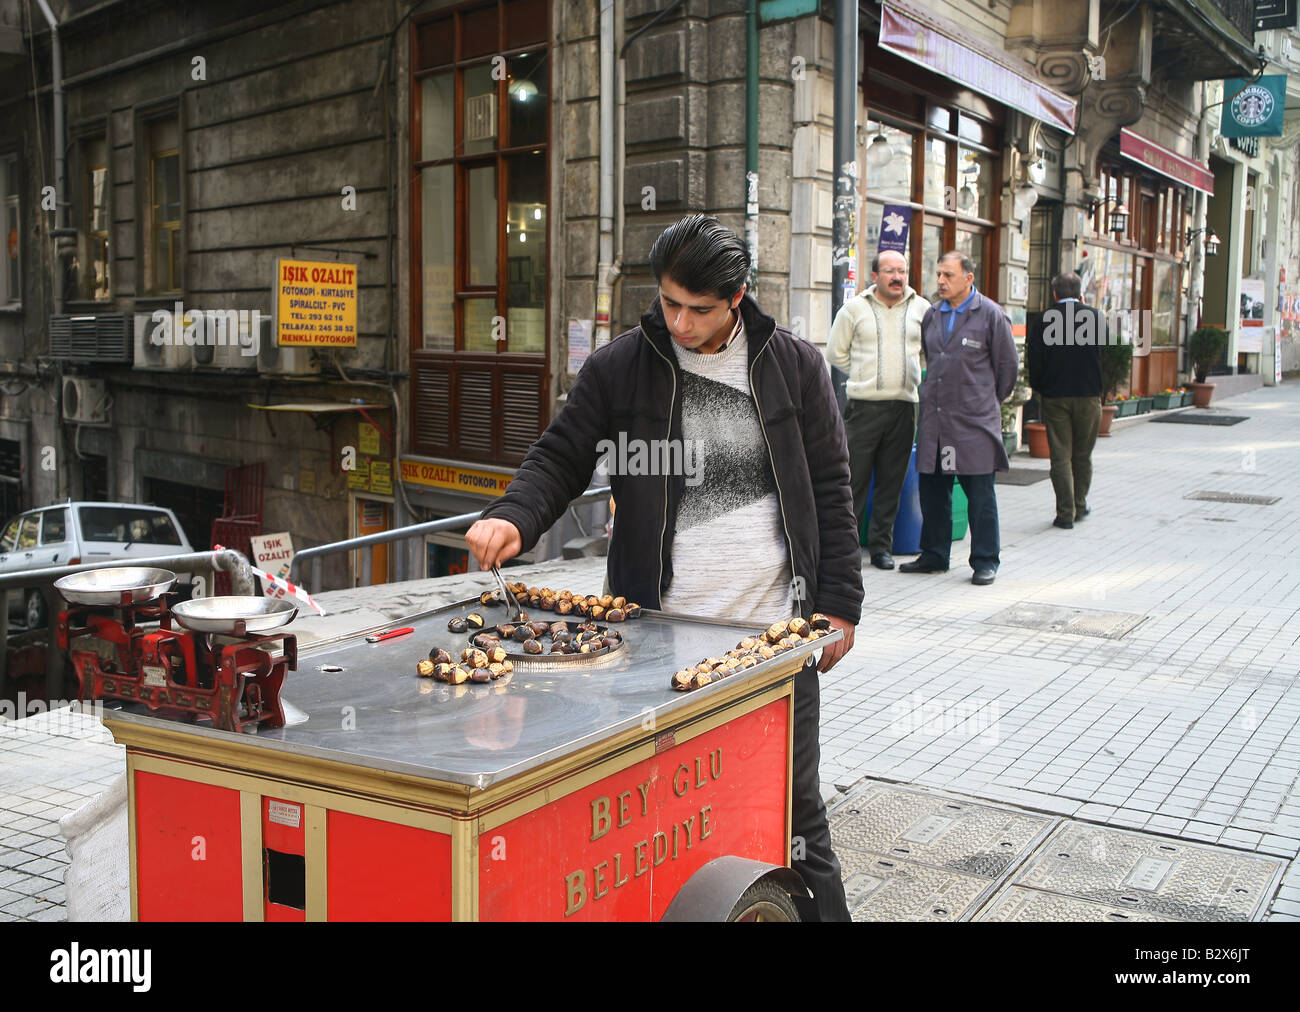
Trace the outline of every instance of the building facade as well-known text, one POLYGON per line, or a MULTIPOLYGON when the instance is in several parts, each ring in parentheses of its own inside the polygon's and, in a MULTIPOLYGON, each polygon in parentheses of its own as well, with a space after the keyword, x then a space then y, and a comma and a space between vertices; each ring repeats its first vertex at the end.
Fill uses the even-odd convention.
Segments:
MULTIPOLYGON (((478 509, 503 488, 593 349, 637 322, 656 294, 648 250, 659 230, 689 211, 713 212, 752 244, 755 292, 765 309, 812 343, 825 343, 832 316, 834 5, 827 0, 754 5, 745 0, 405 0, 50 3, 53 29, 38 5, 0 0, 0 190, 8 245, 0 292, 0 486, 7 512, 68 497, 149 501, 176 508, 196 546, 254 531, 290 533, 297 548, 478 509), (356 315, 334 341, 287 344, 285 270, 318 270, 356 315)), ((1187 379, 1186 335, 1203 321, 1230 329, 1224 386, 1250 386, 1298 369, 1300 67, 1295 28, 1258 29, 1246 0, 887 0, 859 3, 857 156, 849 283, 861 290, 884 229, 907 228, 912 284, 929 295, 939 254, 957 248, 975 260, 978 287, 1007 308, 1018 338, 1049 303, 1048 279, 1059 270, 1079 270, 1088 294, 1136 344, 1130 389, 1151 393, 1187 379), (1289 74, 1284 136, 1228 141, 1218 131, 1225 84, 1260 72, 1289 74), (1206 257, 1207 225, 1221 241, 1217 257, 1206 257)), ((371 552, 371 579, 431 576, 472 565, 455 533, 371 552)), ((606 514, 599 508, 577 510, 538 546, 539 557, 597 542, 606 514)), ((364 571, 355 555, 332 557, 325 583, 353 583, 364 571)))

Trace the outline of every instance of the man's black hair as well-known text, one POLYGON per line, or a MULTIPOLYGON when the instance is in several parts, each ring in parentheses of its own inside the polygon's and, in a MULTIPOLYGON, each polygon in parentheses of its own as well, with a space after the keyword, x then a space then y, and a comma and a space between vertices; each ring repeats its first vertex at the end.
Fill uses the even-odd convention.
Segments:
POLYGON ((975 270, 975 266, 973 260, 968 256, 957 250, 950 250, 939 257, 938 262, 955 259, 959 261, 963 274, 974 274, 975 270))
POLYGON ((668 227, 654 242, 650 255, 650 262, 657 280, 662 281, 665 275, 687 291, 698 294, 712 294, 729 302, 746 283, 750 268, 750 259, 744 242, 733 232, 720 224, 717 218, 701 214, 693 214, 668 227))
POLYGON ((1081 298, 1081 280, 1078 274, 1071 272, 1064 272, 1054 277, 1051 281, 1051 288, 1058 301, 1069 298, 1081 298))

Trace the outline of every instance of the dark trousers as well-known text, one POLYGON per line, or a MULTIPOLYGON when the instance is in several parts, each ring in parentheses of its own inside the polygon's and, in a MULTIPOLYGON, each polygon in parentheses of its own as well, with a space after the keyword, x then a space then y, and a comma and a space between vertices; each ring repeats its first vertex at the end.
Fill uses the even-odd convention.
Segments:
POLYGON ((819 675, 814 664, 809 663, 795 676, 794 687, 792 782, 792 858, 803 852, 803 860, 792 860, 792 866, 800 875, 814 896, 814 901, 797 904, 804 919, 819 919, 825 921, 850 921, 840 866, 832 850, 826 810, 821 795, 819 768, 819 675))
MULTIPOLYGON (((999 565, 1000 541, 999 524, 994 484, 994 475, 957 475, 968 500, 968 514, 971 539, 970 566, 975 570, 997 570, 999 565)), ((954 474, 920 473, 919 478, 919 495, 922 513, 921 559, 935 566, 948 568, 952 539, 952 493, 954 474)))
POLYGON ((1041 403, 1051 459, 1050 474, 1056 497, 1056 518, 1069 523, 1085 510, 1092 477, 1091 457, 1097 438, 1101 413, 1101 403, 1097 397, 1043 397, 1041 403))
POLYGON ((916 405, 908 401, 874 401, 851 399, 845 418, 851 474, 854 514, 860 531, 867 503, 869 487, 874 476, 874 489, 867 545, 869 555, 892 553, 893 527, 898 511, 901 492, 907 473, 916 427, 916 405))

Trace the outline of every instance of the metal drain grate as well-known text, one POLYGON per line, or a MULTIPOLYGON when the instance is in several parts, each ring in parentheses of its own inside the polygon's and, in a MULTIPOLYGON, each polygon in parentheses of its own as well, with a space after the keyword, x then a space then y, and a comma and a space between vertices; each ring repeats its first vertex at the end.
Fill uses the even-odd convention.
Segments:
POLYGON ((1033 602, 1021 602, 992 615, 984 621, 989 623, 1045 631, 1113 639, 1120 639, 1146 619, 1144 615, 1111 611, 1093 610, 1033 602))
POLYGON ((1184 498, 1188 500, 1194 500, 1235 504, 1255 505, 1268 506, 1280 501, 1280 496, 1257 495, 1200 490, 1187 494, 1184 498))

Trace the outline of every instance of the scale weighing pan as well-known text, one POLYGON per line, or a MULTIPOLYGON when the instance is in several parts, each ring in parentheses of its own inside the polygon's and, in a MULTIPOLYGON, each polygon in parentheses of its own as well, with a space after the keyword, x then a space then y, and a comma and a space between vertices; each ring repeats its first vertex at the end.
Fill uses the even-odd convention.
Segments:
POLYGON ((137 604, 154 600, 171 588, 177 578, 175 573, 164 569, 141 567, 112 567, 69 574, 52 584, 69 603, 96 606, 120 606, 126 603, 137 604))
POLYGON ((265 632, 286 625, 295 618, 298 610, 297 606, 285 600, 264 598, 253 596, 221 596, 195 599, 174 605, 170 613, 178 623, 190 631, 238 636, 265 632))

